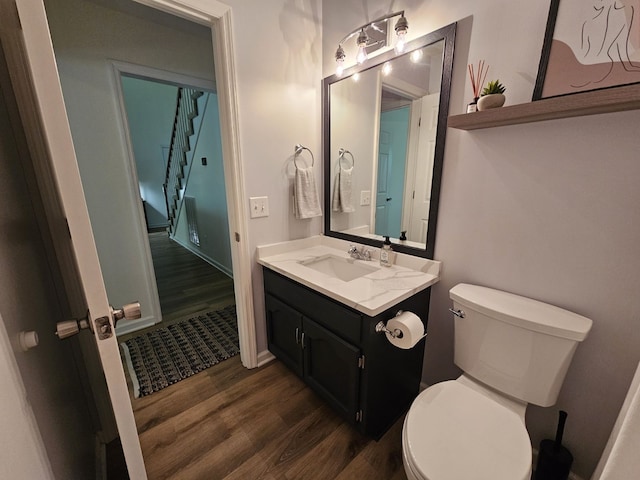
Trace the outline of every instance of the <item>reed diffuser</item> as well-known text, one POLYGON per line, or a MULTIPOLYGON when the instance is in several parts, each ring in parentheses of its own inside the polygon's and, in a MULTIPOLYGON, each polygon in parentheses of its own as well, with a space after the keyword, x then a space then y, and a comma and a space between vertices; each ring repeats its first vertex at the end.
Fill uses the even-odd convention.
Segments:
POLYGON ((475 72, 473 64, 468 64, 468 70, 470 77, 473 93, 473 101, 467 105, 467 113, 476 112, 477 110, 477 103, 480 96, 481 89, 486 79, 487 73, 489 69, 489 66, 486 66, 484 60, 479 60, 477 70, 475 72))

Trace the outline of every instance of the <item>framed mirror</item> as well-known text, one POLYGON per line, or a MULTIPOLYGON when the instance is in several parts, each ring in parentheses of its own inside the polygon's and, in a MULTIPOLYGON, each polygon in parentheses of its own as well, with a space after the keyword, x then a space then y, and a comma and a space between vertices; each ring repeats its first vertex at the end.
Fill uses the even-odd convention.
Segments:
POLYGON ((346 70, 341 76, 333 75, 323 80, 323 130, 325 235, 372 246, 380 247, 385 235, 390 237, 395 251, 433 259, 436 224, 449 104, 456 24, 454 23, 407 43, 404 53, 397 55, 393 49, 346 70))

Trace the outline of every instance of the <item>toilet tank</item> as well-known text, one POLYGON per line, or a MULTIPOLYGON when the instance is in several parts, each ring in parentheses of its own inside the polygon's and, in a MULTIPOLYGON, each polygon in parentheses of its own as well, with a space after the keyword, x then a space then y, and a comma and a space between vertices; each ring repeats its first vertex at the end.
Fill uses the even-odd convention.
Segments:
POLYGON ((455 363, 470 376, 497 390, 522 401, 546 407, 555 404, 560 389, 578 343, 585 339, 592 326, 592 320, 563 309, 521 296, 481 286, 466 284, 458 284, 450 290, 450 297, 453 301, 454 310, 463 310, 464 318, 455 315, 455 363))

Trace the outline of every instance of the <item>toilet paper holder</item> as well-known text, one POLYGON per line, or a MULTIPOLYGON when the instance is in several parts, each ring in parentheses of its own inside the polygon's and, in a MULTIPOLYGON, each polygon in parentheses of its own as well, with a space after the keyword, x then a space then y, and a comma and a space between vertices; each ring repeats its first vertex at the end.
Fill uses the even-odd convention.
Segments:
POLYGON ((391 337, 396 338, 401 338, 404 336, 403 335, 402 331, 396 328, 393 331, 387 328, 385 323, 383 321, 379 321, 375 326, 375 331, 378 333, 385 333, 390 335, 391 337))
MULTIPOLYGON (((384 333, 389 335, 394 338, 403 338, 403 333, 400 329, 396 329, 390 330, 383 321, 379 321, 375 326, 375 331, 378 333, 384 333)), ((395 317, 397 317, 404 312, 400 310, 396 313, 395 317)), ((426 337, 428 333, 424 333, 420 338, 421 339, 426 337)))

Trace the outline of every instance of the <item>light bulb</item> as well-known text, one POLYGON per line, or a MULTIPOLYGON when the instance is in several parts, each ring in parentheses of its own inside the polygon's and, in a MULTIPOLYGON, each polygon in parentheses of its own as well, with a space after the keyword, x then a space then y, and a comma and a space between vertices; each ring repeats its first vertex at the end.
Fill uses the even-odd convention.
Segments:
POLYGON ((406 30, 398 30, 397 34, 397 38, 395 46, 395 49, 397 53, 403 53, 406 45, 406 30))
POLYGON ((344 62, 346 55, 343 48, 342 49, 342 45, 339 45, 337 50, 336 51, 335 55, 336 63, 336 75, 340 76, 343 74, 344 70, 344 62))
POLYGON ((388 62, 387 62, 383 65, 382 70, 382 72, 385 76, 390 74, 392 70, 392 67, 390 63, 388 62))
POLYGON ((361 64, 367 60, 368 56, 366 50, 366 45, 362 43, 359 47, 358 54, 357 52, 356 60, 358 64, 361 64))
POLYGON ((399 54, 404 52, 406 44, 406 35, 409 26, 406 18, 403 13, 402 16, 398 20, 395 26, 395 30, 397 35, 397 38, 395 47, 395 51, 399 54))
POLYGON ((359 48, 356 58, 357 63, 360 64, 367 60, 368 56, 366 51, 366 47, 369 39, 364 29, 362 29, 357 39, 357 44, 359 48))

